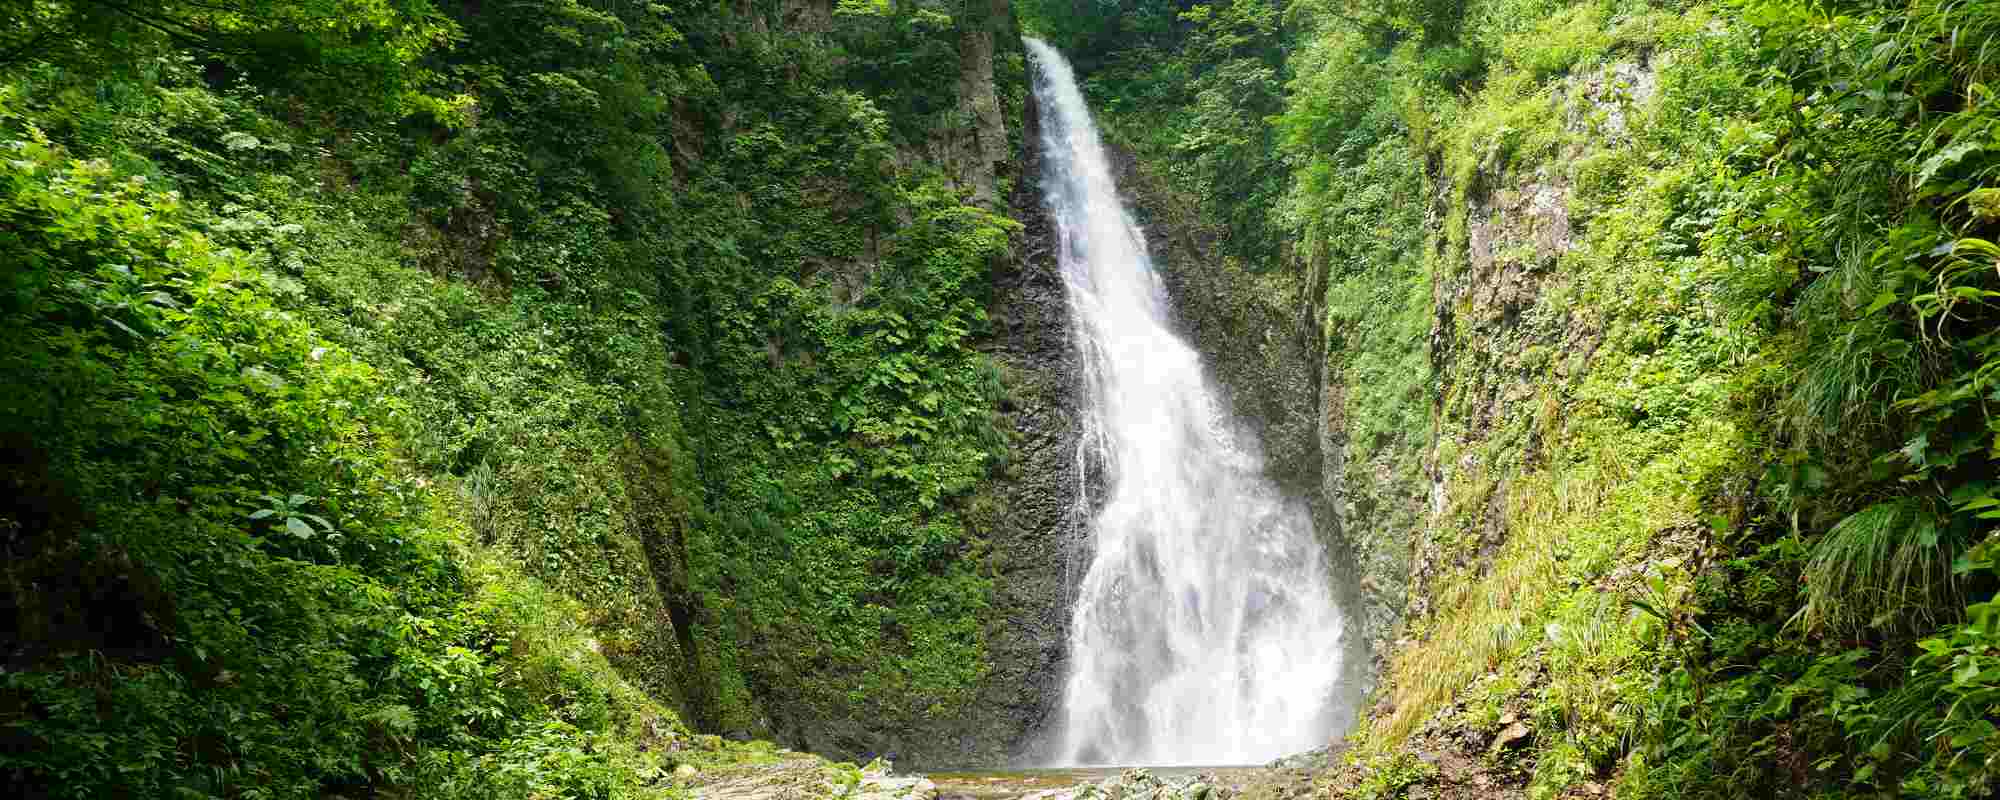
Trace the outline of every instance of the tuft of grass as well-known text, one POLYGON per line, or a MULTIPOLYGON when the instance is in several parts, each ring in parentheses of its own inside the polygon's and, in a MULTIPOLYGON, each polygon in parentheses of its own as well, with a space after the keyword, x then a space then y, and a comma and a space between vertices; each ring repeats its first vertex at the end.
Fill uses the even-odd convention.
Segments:
POLYGON ((1853 440, 1857 432, 1878 431, 1888 419, 1896 388, 1920 385, 1918 349, 1903 323, 1888 315, 1853 313, 1881 291, 1879 270, 1870 257, 1869 248, 1857 242, 1840 247, 1841 258, 1834 268, 1814 280, 1801 296, 1799 318, 1840 320, 1818 336, 1792 388, 1781 404, 1779 423, 1794 439, 1822 444, 1853 440))
POLYGON ((1926 500, 1901 498, 1874 504, 1841 520, 1815 545, 1805 571, 1805 604, 1793 619, 1814 632, 1854 632, 1869 628, 1926 629, 1937 623, 1937 609, 1964 606, 1952 566, 1962 545, 1941 524, 1926 500))

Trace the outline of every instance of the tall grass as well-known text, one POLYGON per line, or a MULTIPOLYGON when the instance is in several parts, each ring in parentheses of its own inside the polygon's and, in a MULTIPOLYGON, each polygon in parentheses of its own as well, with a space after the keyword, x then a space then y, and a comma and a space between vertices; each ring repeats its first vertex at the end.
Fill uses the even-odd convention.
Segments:
POLYGON ((1781 407, 1780 424, 1794 440, 1818 443, 1841 442, 1857 443, 1858 436, 1880 436, 1899 388, 1915 384, 1918 371, 1917 346, 1905 336, 1905 326, 1887 317, 1870 316, 1849 323, 1817 342, 1781 407))
POLYGON ((1607 515, 1606 504, 1618 486, 1630 477, 1614 454, 1606 451, 1581 468, 1523 478, 1508 489, 1505 506, 1509 536, 1483 575, 1449 574, 1433 579, 1439 592, 1421 640, 1399 649, 1388 671, 1393 712, 1375 721, 1376 740, 1386 745, 1402 740, 1482 674, 1495 669, 1543 638, 1543 622, 1569 585, 1561 579, 1570 540, 1607 515))
POLYGON ((1937 624, 1938 609, 1963 607, 1952 565, 1963 544, 1950 535, 1926 500, 1906 497, 1871 505, 1839 522, 1815 545, 1805 572, 1805 603, 1794 619, 1811 631, 1852 633, 1871 628, 1922 630, 1937 624))

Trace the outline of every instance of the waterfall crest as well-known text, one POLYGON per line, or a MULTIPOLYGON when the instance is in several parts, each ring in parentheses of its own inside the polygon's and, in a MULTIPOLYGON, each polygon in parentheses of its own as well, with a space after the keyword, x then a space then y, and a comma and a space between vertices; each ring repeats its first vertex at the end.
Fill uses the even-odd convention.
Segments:
POLYGON ((1119 199, 1106 153, 1069 65, 1054 48, 1030 38, 1037 99, 1043 108, 1044 196, 1061 238, 1058 251, 1082 363, 1087 423, 1080 457, 1103 467, 1103 493, 1089 527, 1089 560, 1071 617, 1070 661, 1055 757, 1064 764, 1249 764, 1324 745, 1336 728, 1334 702, 1341 669, 1343 624, 1329 582, 1327 560, 1302 504, 1284 497, 1264 474, 1262 455, 1220 401, 1194 350, 1170 330, 1168 297, 1151 264, 1142 232, 1119 199))

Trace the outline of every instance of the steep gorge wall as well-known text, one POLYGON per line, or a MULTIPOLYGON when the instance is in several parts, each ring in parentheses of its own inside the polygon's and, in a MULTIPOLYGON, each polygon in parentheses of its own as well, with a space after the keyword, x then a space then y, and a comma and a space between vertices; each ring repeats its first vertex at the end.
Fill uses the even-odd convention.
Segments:
POLYGON ((1427 348, 1431 371, 1430 411, 1436 423, 1424 456, 1425 526, 1413 545, 1407 614, 1420 617, 1430 612, 1435 580, 1450 569, 1490 559, 1510 528, 1507 497, 1512 479, 1550 463, 1571 399, 1605 340, 1605 310, 1569 301, 1580 290, 1578 277, 1561 269, 1564 258, 1583 249, 1592 203, 1576 196, 1576 164, 1632 145, 1626 119, 1648 110, 1659 84, 1656 67, 1643 50, 1623 60, 1579 70, 1553 86, 1542 101, 1554 142, 1542 161, 1512 166, 1495 161, 1477 165, 1469 176, 1434 178, 1443 193, 1431 199, 1438 224, 1427 233, 1444 268, 1433 279, 1427 348))
MULTIPOLYGON (((1050 730, 1048 724, 1065 676, 1074 551, 1082 522, 1077 504, 1084 478, 1078 468, 1078 380, 1067 298, 1055 257, 1056 243, 1040 190, 1039 109, 1032 93, 1018 92, 1002 127, 989 127, 978 106, 997 97, 989 44, 977 45, 984 53, 970 60, 961 85, 970 87, 963 119, 978 121, 978 128, 940 130, 931 146, 960 165, 987 163, 958 173, 981 198, 1006 192, 1003 209, 1024 227, 1013 239, 1011 256, 991 263, 992 292, 986 304, 993 331, 979 346, 1000 366, 1003 391, 997 411, 1009 443, 1005 462, 965 504, 968 533, 979 540, 978 569, 993 580, 991 602, 981 622, 986 669, 966 705, 939 709, 920 725, 889 726, 867 719, 791 719, 794 745, 817 753, 858 758, 882 754, 909 768, 984 767, 1034 761, 1050 730), (996 140, 1010 148, 1005 159, 978 162, 996 140)), ((1010 27, 995 35, 1001 52, 1019 54, 1019 33, 1010 27)))
POLYGON ((1991 785, 1989 745, 1936 733, 1964 723, 1939 652, 1970 658, 1984 623, 1960 623, 1959 579, 1992 585, 1987 545, 1959 550, 1991 531, 1990 462, 1982 453, 1993 341, 1938 322, 1971 307, 1940 298, 1991 298, 1992 162, 1962 132, 1991 118, 1977 97, 1992 15, 1954 4, 1866 4, 1830 19, 1797 2, 1735 4, 1501 0, 1335 9, 1246 0, 1085 3, 1023 2, 1046 37, 1073 51, 1108 137, 1131 153, 1119 175, 1145 223, 1185 332, 1264 446, 1274 478, 1312 505, 1318 533, 1351 561, 1358 640, 1372 644, 1379 684, 1353 748, 1314 794, 1488 796, 1828 796, 1861 787, 1945 796, 1991 785), (1932 565, 1916 584, 1902 579, 1891 563, 1932 565), (1857 755, 1858 730, 1879 744, 1857 755))
POLYGON ((1051 730, 1048 724, 1066 675, 1067 639, 1076 551, 1083 522, 1078 504, 1086 478, 1076 464, 1082 426, 1078 405, 1079 380, 1066 292, 1055 258, 1056 238, 1041 195, 1040 112, 1032 92, 1025 98, 1011 207, 1026 229, 1017 241, 1015 258, 995 271, 996 291, 991 311, 997 323, 991 350, 1007 376, 1008 393, 1001 406, 1015 442, 1010 461, 992 490, 998 499, 995 512, 980 522, 994 546, 986 561, 996 580, 995 612, 985 621, 992 671, 972 707, 963 712, 958 723, 968 741, 955 763, 992 764, 1032 760, 1051 730))
POLYGON ((1271 473, 1289 493, 1308 501, 1321 537, 1335 553, 1334 570, 1347 576, 1357 681, 1370 683, 1407 644, 1406 619, 1424 620, 1437 610, 1438 599, 1492 564, 1516 523, 1515 483, 1545 468, 1575 392, 1604 337, 1601 310, 1571 303, 1580 281, 1557 268, 1564 255, 1580 248, 1586 202, 1575 197, 1573 164, 1630 146, 1629 121, 1647 110, 1659 79, 1642 50, 1628 59, 1580 70, 1535 103, 1553 148, 1522 164, 1494 158, 1452 174, 1444 161, 1397 149, 1369 163, 1381 185, 1349 190, 1390 195, 1385 207, 1347 233, 1374 264, 1338 262, 1344 253, 1311 252, 1306 241, 1285 244, 1277 263, 1250 263, 1229 251, 1226 228, 1205 217, 1199 200, 1176 188, 1168 161, 1121 152, 1120 178, 1146 228, 1185 334, 1197 347, 1236 411, 1259 435, 1271 473))
MULTIPOLYGON (((1033 142, 1018 27, 1008 0, 841 4, 825 0, 748 0, 691 8, 551 2, 445 7, 396 74, 422 84, 386 99, 340 87, 320 95, 257 70, 298 57, 294 40, 274 37, 229 87, 203 74, 178 41, 137 33, 132 54, 84 36, 73 64, 0 64, 0 100, 10 138, 48 133, 60 154, 188 199, 190 224, 249 260, 250 296, 300 318, 298 334, 379 373, 397 436, 359 444, 416 488, 373 489, 427 510, 421 538, 462 544, 482 575, 520 575, 519 615, 588 616, 565 633, 703 734, 767 739, 841 758, 889 757, 907 764, 999 764, 1033 741, 1061 677, 1065 549, 1076 480, 1065 313, 1031 181, 1019 179, 1033 142), (113 107, 74 102, 74 86, 95 86, 133 101, 113 107), (178 64, 157 74, 121 70, 126 56, 178 64), (340 104, 348 100, 398 108, 382 119, 340 104)), ((334 497, 334 481, 244 473, 249 496, 334 497)), ((477 642, 488 665, 528 656, 504 637, 477 642)), ((587 681, 560 694, 587 705, 601 687, 587 681)), ((229 574, 229 585, 259 593, 265 576, 229 574)))

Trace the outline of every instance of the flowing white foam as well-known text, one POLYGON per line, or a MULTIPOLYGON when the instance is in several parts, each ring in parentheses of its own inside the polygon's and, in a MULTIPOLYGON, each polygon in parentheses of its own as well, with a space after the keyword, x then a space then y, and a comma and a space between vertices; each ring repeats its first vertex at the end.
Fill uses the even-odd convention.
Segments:
POLYGON ((1152 268, 1142 232, 1120 201, 1106 154, 1068 62, 1042 41, 1029 40, 1043 125, 1044 195, 1060 234, 1059 255, 1083 368, 1089 425, 1082 455, 1103 467, 1104 493, 1090 527, 1090 562, 1079 587, 1070 633, 1071 661, 1055 758, 1062 764, 1249 764, 1325 745, 1335 729, 1334 702, 1342 664, 1342 618, 1330 588, 1325 555, 1303 506, 1282 496, 1263 472, 1262 455, 1220 403, 1194 350, 1170 331, 1166 291, 1152 268))

